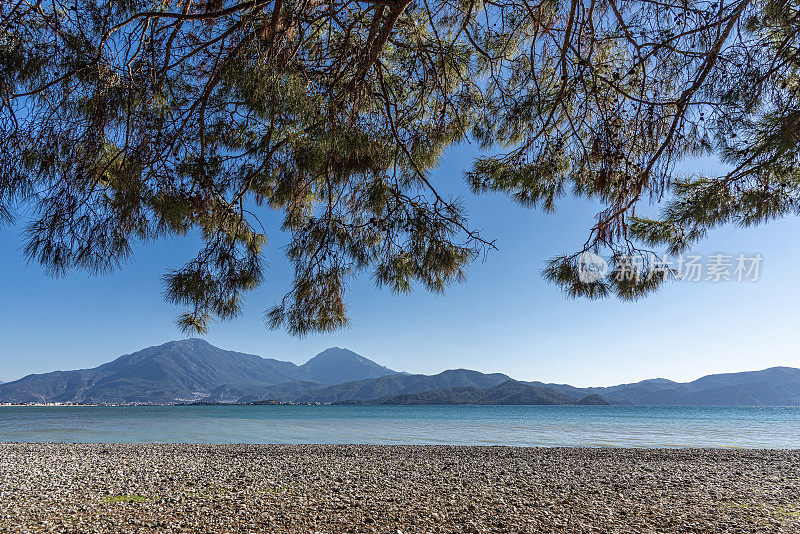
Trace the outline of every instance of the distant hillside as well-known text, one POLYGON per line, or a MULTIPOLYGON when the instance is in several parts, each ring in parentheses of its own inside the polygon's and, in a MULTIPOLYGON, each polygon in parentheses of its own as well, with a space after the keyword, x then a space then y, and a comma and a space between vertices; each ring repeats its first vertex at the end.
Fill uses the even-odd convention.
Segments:
POLYGON ((462 369, 445 371, 436 375, 415 375, 397 374, 374 379, 351 382, 319 389, 294 399, 299 402, 317 402, 330 403, 353 400, 364 401, 405 394, 418 393, 452 387, 465 387, 488 388, 511 379, 507 376, 499 373, 488 374, 462 369))
POLYGON ((339 349, 325 351, 302 366, 288 362, 219 349, 199 338, 171 342, 123 356, 95 368, 30 375, 16 381, 0 385, 0 402, 78 402, 101 403, 167 403, 205 399, 213 394, 220 399, 233 397, 238 391, 251 392, 269 386, 291 382, 315 383, 315 387, 349 381, 396 373, 350 351, 339 349), (335 361, 336 369, 331 368, 335 361))
POLYGON ((487 388, 467 387, 454 387, 419 393, 410 393, 372 401, 367 401, 368 404, 392 405, 545 405, 604 404, 608 404, 597 396, 588 397, 581 399, 560 393, 553 389, 537 387, 513 380, 509 380, 495 386, 487 388))
POLYGON ((550 387, 565 394, 576 396, 596 394, 612 404, 645 405, 746 406, 800 406, 800 369, 787 367, 776 367, 757 371, 708 375, 686 384, 663 379, 652 379, 639 382, 608 387, 578 388, 563 384, 548 384, 540 382, 528 382, 528 384, 539 387, 550 387))
POLYGON ((431 375, 399 373, 344 348, 333 347, 322 352, 299 366, 289 362, 220 349, 199 338, 167 343, 125 355, 95 368, 30 375, 16 381, 0 384, 0 402, 65 402, 166 404, 179 402, 238 403, 269 401, 313 403, 470 404, 578 404, 769 406, 800 406, 800 368, 777 367, 759 371, 709 375, 686 384, 660 378, 608 387, 577 388, 566 384, 550 384, 539 382, 518 382, 501 373, 486 374, 468 369, 454 369, 431 375))
POLYGON ((298 381, 293 381, 268 386, 245 388, 236 388, 229 386, 224 386, 211 391, 208 397, 203 400, 210 402, 235 403, 245 403, 268 400, 287 402, 291 402, 304 395, 327 386, 318 382, 298 381))

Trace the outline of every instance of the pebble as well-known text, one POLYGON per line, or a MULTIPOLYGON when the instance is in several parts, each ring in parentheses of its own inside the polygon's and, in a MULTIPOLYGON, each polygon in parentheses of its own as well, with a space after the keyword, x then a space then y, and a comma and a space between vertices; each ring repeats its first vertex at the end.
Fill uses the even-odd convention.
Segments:
POLYGON ((609 532, 800 532, 800 451, 687 449, 551 448, 324 445, 158 445, 0 444, 0 532, 46 531, 68 533, 99 532, 236 532, 337 533, 342 532, 429 533, 609 532))

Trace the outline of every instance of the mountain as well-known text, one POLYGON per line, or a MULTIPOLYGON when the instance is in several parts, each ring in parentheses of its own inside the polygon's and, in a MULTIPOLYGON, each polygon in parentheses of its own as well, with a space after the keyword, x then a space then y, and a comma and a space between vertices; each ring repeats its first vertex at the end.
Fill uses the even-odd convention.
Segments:
POLYGON ((660 378, 608 387, 577 388, 563 384, 548 384, 540 382, 528 382, 528 384, 539 387, 550 387, 565 394, 576 396, 596 394, 612 404, 646 405, 749 406, 800 406, 800 369, 785 367, 773 367, 766 370, 708 375, 691 382, 682 383, 660 378))
POLYGON ((168 404, 178 402, 245 402, 272 401, 311 403, 490 404, 576 404, 779 406, 800 406, 800 368, 778 367, 757 371, 708 375, 691 382, 682 383, 660 378, 607 387, 576 388, 570 385, 538 382, 518 382, 501 373, 486 374, 466 369, 452 369, 433 375, 399 373, 343 348, 333 347, 318 354, 302 365, 218 348, 199 338, 170 342, 126 355, 94 368, 29 375, 19 380, 0 384, 0 402, 68 402, 168 404))
POLYGON ((248 388, 236 388, 229 386, 223 386, 211 391, 208 397, 202 399, 207 402, 230 403, 245 403, 268 400, 286 402, 291 402, 304 395, 318 389, 326 387, 326 385, 317 382, 299 381, 292 381, 268 386, 248 388))
POLYGON ((449 370, 434 376, 420 375, 411 375, 400 373, 372 379, 353 381, 333 386, 329 386, 314 382, 297 381, 257 388, 238 388, 224 387, 214 391, 203 401, 214 402, 231 402, 244 403, 269 400, 285 402, 315 403, 358 402, 370 401, 398 394, 429 391, 454 386, 472 386, 478 388, 489 387, 510 380, 506 375, 498 374, 487 375, 476 371, 460 370, 449 370))
POLYGON ((608 405, 610 404, 597 394, 589 394, 582 398, 577 404, 580 405, 608 405))
POLYGON ((475 371, 458 369, 445 371, 436 375, 422 375, 396 374, 373 379, 350 382, 323 388, 312 391, 295 399, 298 402, 315 402, 330 403, 346 401, 367 401, 404 394, 419 393, 453 387, 465 387, 488 388, 511 379, 507 376, 499 373, 491 374, 485 374, 475 371))
MULTIPOLYGON (((350 351, 335 348, 332 353, 324 352, 308 361, 313 365, 307 367, 288 362, 220 349, 198 338, 171 342, 126 355, 95 368, 30 375, 16 381, 0 385, 0 402, 78 402, 101 403, 167 403, 205 399, 213 394, 219 399, 234 397, 237 392, 253 392, 265 387, 293 382, 315 383, 315 387, 368 378, 396 372, 379 365, 350 351), (332 369, 332 362, 338 363, 338 369, 332 369)), ((307 384, 301 391, 310 390, 307 384)))
MULTIPOLYGON (((606 404, 600 397, 594 396, 581 399, 561 393, 551 388, 537 387, 513 380, 509 380, 488 388, 478 388, 473 386, 463 387, 453 387, 419 393, 409 393, 368 402, 368 404, 391 405, 546 405, 606 404)), ((360 401, 349 401, 353 404, 360 401)))
POLYGON ((347 349, 335 347, 329 348, 313 357, 299 368, 303 375, 314 381, 326 384, 337 384, 357 380, 382 377, 382 376, 396 374, 397 372, 380 365, 347 349))

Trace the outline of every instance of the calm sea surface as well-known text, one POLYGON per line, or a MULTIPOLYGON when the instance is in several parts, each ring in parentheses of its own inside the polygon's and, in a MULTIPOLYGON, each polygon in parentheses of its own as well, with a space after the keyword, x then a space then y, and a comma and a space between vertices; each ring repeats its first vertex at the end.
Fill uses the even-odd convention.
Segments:
POLYGON ((546 446, 713 447, 775 448, 800 448, 800 408, 642 407, 600 406, 196 406, 168 406, 164 407, 0 407, 0 442, 253 443, 300 443, 435 444, 546 446))

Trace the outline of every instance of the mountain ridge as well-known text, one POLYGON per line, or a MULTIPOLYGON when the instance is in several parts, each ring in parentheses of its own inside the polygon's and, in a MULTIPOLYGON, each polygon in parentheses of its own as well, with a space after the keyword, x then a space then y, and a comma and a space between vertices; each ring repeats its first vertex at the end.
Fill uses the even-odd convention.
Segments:
POLYGON ((446 388, 419 393, 408 393, 386 398, 370 401, 349 401, 344 404, 399 405, 590 405, 609 404, 597 396, 587 396, 581 399, 568 395, 560 393, 553 389, 533 386, 514 380, 509 380, 487 388, 479 388, 472 386, 446 388))
POLYGON ((348 349, 337 347, 331 347, 310 358, 307 362, 298 367, 310 376, 327 376, 329 384, 336 384, 351 381, 350 377, 355 374, 354 368, 359 367, 363 368, 361 374, 368 375, 364 378, 378 378, 386 375, 397 374, 397 372, 376 363, 348 349))
POLYGON ((217 348, 202 339, 186 339, 149 347, 117 358, 93 368, 28 375, 16 381, 0 383, 0 403, 41 403, 170 404, 183 402, 238 403, 270 401, 300 403, 376 403, 389 401, 407 403, 425 402, 436 403, 507 403, 506 390, 515 388, 518 401, 525 403, 567 401, 559 395, 568 397, 570 403, 584 400, 592 404, 744 406, 800 406, 800 369, 780 365, 762 370, 705 375, 689 383, 659 378, 612 386, 580 388, 565 384, 517 381, 502 373, 484 373, 467 369, 449 369, 434 375, 412 374, 394 371, 346 348, 330 347, 300 365, 285 361, 217 348))
POLYGON ((551 387, 561 392, 575 396, 596 394, 612 404, 647 405, 710 406, 800 406, 800 369, 786 366, 775 366, 763 370, 723 373, 706 375, 690 382, 678 382, 662 378, 646 380, 612 386, 579 388, 565 384, 557 384, 534 381, 525 383, 539 387, 551 387))
POLYGON ((337 375, 328 383, 324 368, 298 366, 294 363, 243 353, 219 349, 200 338, 169 342, 126 354, 93 368, 28 375, 18 380, 0 385, 0 402, 76 402, 99 403, 168 403, 201 400, 223 386, 237 390, 256 388, 297 381, 327 385, 338 382, 342 377, 355 380, 397 373, 349 351, 338 357, 337 375))
POLYGON ((375 379, 350 382, 319 389, 295 399, 298 402, 315 402, 330 403, 355 400, 362 401, 409 393, 420 393, 448 387, 468 386, 481 387, 490 387, 509 380, 509 376, 499 373, 486 374, 464 369, 456 369, 444 371, 435 375, 409 374, 398 374, 381 377, 375 379))

